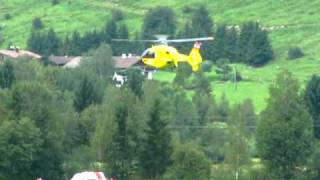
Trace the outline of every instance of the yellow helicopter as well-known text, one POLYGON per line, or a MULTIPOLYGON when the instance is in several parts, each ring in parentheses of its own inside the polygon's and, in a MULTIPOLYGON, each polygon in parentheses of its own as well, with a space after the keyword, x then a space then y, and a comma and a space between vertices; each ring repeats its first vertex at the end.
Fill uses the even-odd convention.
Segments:
MULTIPOLYGON (((150 66, 154 68, 160 69, 172 64, 177 67, 180 62, 185 62, 189 63, 192 68, 193 73, 194 72, 198 71, 200 66, 202 62, 202 58, 200 53, 201 41, 206 41, 213 40, 213 37, 192 38, 184 39, 166 39, 169 37, 166 35, 156 35, 157 40, 135 40, 142 42, 151 42, 156 44, 149 48, 144 51, 141 56, 142 61, 145 65, 150 66), (170 43, 181 43, 184 42, 195 42, 194 46, 189 54, 190 55, 180 54, 176 48, 167 44, 170 43)), ((124 39, 112 39, 115 41, 128 41, 130 40, 124 39)))

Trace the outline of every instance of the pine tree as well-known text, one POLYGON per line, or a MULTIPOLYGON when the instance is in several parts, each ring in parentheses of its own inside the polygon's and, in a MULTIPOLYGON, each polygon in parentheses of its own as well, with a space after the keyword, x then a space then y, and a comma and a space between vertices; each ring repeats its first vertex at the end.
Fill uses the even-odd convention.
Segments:
POLYGON ((300 85, 297 80, 293 78, 291 73, 284 71, 277 76, 275 84, 270 86, 270 97, 268 100, 267 108, 262 112, 260 122, 258 125, 257 134, 257 147, 262 159, 266 162, 266 166, 270 173, 277 177, 277 179, 292 179, 296 170, 299 165, 303 165, 312 151, 313 137, 312 121, 300 95, 298 94, 300 85))
POLYGON ((173 10, 167 7, 157 7, 149 10, 145 16, 143 21, 142 32, 142 38, 147 39, 154 39, 154 35, 159 34, 166 34, 172 37, 175 35, 176 26, 175 17, 173 10))
POLYGON ((82 44, 81 37, 78 31, 74 31, 71 38, 70 46, 69 55, 81 55, 81 51, 82 47, 81 49, 82 44))
POLYGON ((111 163, 112 165, 112 176, 117 177, 117 179, 121 179, 123 180, 128 179, 130 171, 130 152, 128 133, 128 121, 128 107, 124 103, 120 103, 120 104, 116 110, 115 115, 115 121, 117 124, 117 128, 116 132, 113 137, 112 149, 112 156, 109 158, 113 160, 112 161, 111 163))
MULTIPOLYGON (((193 28, 192 30, 191 26, 189 22, 186 22, 183 29, 178 32, 177 37, 178 38, 189 38, 194 36, 193 33, 193 28)), ((193 43, 191 42, 187 42, 185 43, 178 43, 177 46, 178 50, 179 48, 179 52, 187 54, 189 53, 193 46, 193 43)))
POLYGON ((311 79, 309 81, 306 88, 304 96, 304 99, 310 113, 313 119, 314 133, 315 137, 319 139, 320 137, 320 76, 314 75, 313 75, 311 79))
POLYGON ((51 27, 48 32, 45 39, 44 46, 43 54, 47 56, 52 55, 56 55, 58 52, 60 45, 60 40, 57 36, 54 30, 51 27))
MULTIPOLYGON (((133 50, 132 50, 129 44, 129 42, 112 42, 112 46, 113 54, 116 55, 120 55, 124 53, 131 53, 135 51, 133 50)), ((128 28, 125 24, 121 24, 123 25, 120 25, 117 31, 118 38, 123 39, 129 39, 129 35, 128 28)))
MULTIPOLYGON (((199 7, 194 10, 191 20, 191 24, 193 35, 193 37, 202 37, 213 36, 213 21, 208 10, 207 9, 204 5, 200 5, 199 7)), ((204 42, 203 45, 203 57, 206 59, 212 59, 213 55, 213 42, 204 42)))
POLYGON ((32 31, 27 41, 27 48, 32 51, 37 53, 41 53, 42 54, 43 52, 45 39, 43 35, 39 32, 32 31))
POLYGON ((5 61, 5 62, 2 66, 2 68, 0 65, 0 87, 3 88, 10 88, 13 83, 15 80, 15 76, 14 69, 13 65, 11 61, 5 61))
POLYGON ((244 23, 241 29, 241 31, 239 39, 239 59, 243 60, 245 62, 244 63, 255 66, 260 66, 265 64, 274 57, 274 53, 272 49, 272 47, 268 38, 267 32, 261 29, 259 23, 255 22, 247 22, 249 23, 244 23))
POLYGON ((226 25, 222 24, 217 27, 217 30, 215 34, 215 39, 213 43, 214 45, 214 50, 213 55, 214 60, 222 59, 223 58, 227 58, 226 49, 226 44, 227 32, 226 25))
POLYGON ((144 82, 144 77, 141 73, 141 70, 137 69, 129 69, 127 72, 127 85, 136 96, 141 97, 143 92, 142 90, 143 80, 144 82))
POLYGON ((80 78, 79 87, 78 86, 75 92, 75 97, 74 104, 76 111, 80 113, 81 112, 87 107, 92 104, 99 103, 102 101, 102 95, 103 97, 102 91, 102 87, 100 83, 94 76, 89 73, 83 73, 80 78))
POLYGON ((117 34, 117 24, 115 20, 113 19, 112 19, 108 21, 105 27, 104 36, 104 41, 109 44, 111 43, 113 38, 117 38, 118 37, 117 34))
POLYGON ((239 48, 237 43, 238 43, 239 36, 235 28, 231 28, 231 29, 227 31, 225 42, 225 48, 226 58, 230 60, 231 62, 235 62, 238 61, 239 48))
POLYGON ((163 119, 162 112, 163 107, 159 99, 156 99, 153 104, 150 111, 149 118, 147 122, 147 127, 148 127, 145 131, 145 138, 142 143, 142 149, 140 155, 140 163, 142 174, 145 177, 149 179, 158 179, 163 175, 167 168, 171 163, 170 157, 172 152, 172 150, 170 142, 171 136, 167 128, 167 122, 163 119))

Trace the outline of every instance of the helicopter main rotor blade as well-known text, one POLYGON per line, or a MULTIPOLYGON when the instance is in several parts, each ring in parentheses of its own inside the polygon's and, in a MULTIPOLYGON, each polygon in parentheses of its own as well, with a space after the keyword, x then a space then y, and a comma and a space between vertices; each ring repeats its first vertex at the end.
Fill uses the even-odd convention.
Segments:
POLYGON ((167 40, 166 42, 172 43, 173 41, 173 43, 188 42, 204 41, 210 41, 215 39, 212 37, 204 37, 202 38, 193 38, 179 39, 175 39, 167 40))
POLYGON ((123 39, 112 39, 112 41, 121 42, 155 42, 155 43, 160 41, 158 40, 137 40, 123 39))

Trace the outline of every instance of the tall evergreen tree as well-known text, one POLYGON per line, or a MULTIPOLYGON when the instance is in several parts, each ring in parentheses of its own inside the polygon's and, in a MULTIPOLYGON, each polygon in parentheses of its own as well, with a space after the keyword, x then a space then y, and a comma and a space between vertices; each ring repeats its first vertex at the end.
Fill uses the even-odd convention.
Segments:
POLYGON ((227 31, 225 42, 225 49, 226 57, 224 57, 228 59, 232 62, 234 62, 238 60, 237 58, 238 58, 239 51, 238 42, 239 36, 237 30, 234 28, 232 28, 227 31))
POLYGON ((42 53, 44 48, 43 45, 45 41, 45 38, 44 37, 40 32, 32 31, 27 41, 27 48, 32 51, 38 53, 42 53))
POLYGON ((128 133, 128 108, 129 108, 126 104, 122 103, 120 103, 120 104, 116 110, 115 115, 115 121, 117 124, 117 129, 114 135, 113 140, 112 147, 113 145, 112 157, 109 158, 112 159, 112 173, 117 179, 121 179, 124 180, 129 178, 130 168, 130 151, 128 133))
MULTIPOLYGON (((187 38, 194 37, 193 30, 190 24, 190 22, 186 22, 182 30, 179 31, 177 35, 177 38, 187 38)), ((193 43, 191 42, 187 42, 185 43, 178 43, 177 46, 178 50, 179 48, 179 52, 184 53, 186 54, 190 52, 191 48, 193 47, 193 43)))
POLYGON ((117 28, 118 30, 117 26, 118 28, 116 21, 114 19, 110 19, 107 23, 105 27, 104 35, 104 39, 106 43, 110 44, 111 43, 113 38, 117 38, 118 37, 117 34, 117 28))
POLYGON ((215 33, 215 39, 213 43, 214 45, 213 51, 214 49, 213 56, 214 60, 217 60, 223 58, 227 58, 226 50, 227 46, 226 48, 227 33, 227 29, 225 24, 221 24, 220 26, 219 24, 215 33))
POLYGON ((140 155, 140 163, 142 175, 143 176, 149 179, 159 179, 163 175, 167 168, 171 163, 170 157, 172 152, 171 143, 171 137, 170 133, 167 128, 167 123, 165 119, 163 119, 162 112, 163 106, 158 98, 154 102, 151 108, 147 123, 147 128, 145 131, 145 138, 142 143, 142 149, 140 155))
POLYGON ((320 76, 314 75, 313 75, 311 79, 309 81, 306 87, 304 97, 305 102, 311 115, 313 119, 314 133, 315 137, 319 139, 320 137, 320 76))
POLYGON ((82 48, 81 47, 82 45, 80 33, 78 31, 74 31, 71 38, 70 46, 69 55, 81 55, 82 52, 81 51, 82 48))
MULTIPOLYGON (((113 54, 116 55, 120 55, 124 53, 128 54, 129 53, 133 53, 134 51, 135 50, 131 49, 130 42, 112 42, 113 54)), ((123 39, 129 39, 129 33, 128 28, 125 24, 121 24, 123 25, 120 25, 117 31, 118 38, 123 39)))
POLYGON ((149 10, 145 16, 143 21, 142 32, 142 38, 147 39, 154 39, 154 35, 159 34, 166 34, 172 37, 175 33, 176 28, 175 15, 172 9, 171 9, 167 7, 157 7, 149 10))
MULTIPOLYGON (((204 5, 201 5, 193 11, 193 14, 191 20, 191 24, 193 35, 193 37, 200 37, 213 36, 213 21, 208 10, 207 9, 204 5)), ((205 59, 212 59, 213 55, 213 43, 211 42, 204 42, 203 45, 203 55, 205 59)))
POLYGON ((144 82, 144 77, 141 73, 141 70, 137 69, 129 69, 127 72, 127 85, 136 96, 141 97, 143 92, 142 90, 143 80, 144 82))
POLYGON ((274 53, 266 31, 262 30, 258 22, 247 22, 249 23, 244 23, 242 27, 239 39, 239 58, 249 65, 258 66, 264 65, 266 63, 274 57, 274 53))
POLYGON ((89 73, 83 73, 80 77, 79 84, 76 90, 75 91, 75 96, 74 105, 77 112, 81 112, 87 107, 92 104, 99 103, 102 101, 103 94, 102 91, 102 86, 99 80, 95 78, 96 77, 89 73))
POLYGON ((48 32, 47 33, 46 38, 44 43, 44 47, 43 54, 47 56, 52 55, 56 55, 58 52, 60 45, 60 40, 57 36, 54 30, 55 29, 50 28, 48 32))
POLYGON ((1 66, 0 64, 0 87, 3 88, 10 88, 13 83, 15 80, 14 68, 12 62, 10 61, 5 61, 3 65, 1 66))
POLYGON ((287 180, 292 179, 297 167, 304 164, 312 151, 313 137, 312 120, 303 102, 302 98, 299 94, 299 85, 297 80, 293 78, 291 73, 284 71, 277 76, 275 84, 270 86, 270 96, 267 107, 262 113, 260 122, 257 131, 257 146, 262 159, 265 161, 267 168, 271 173, 275 175, 277 179, 283 179, 287 180))

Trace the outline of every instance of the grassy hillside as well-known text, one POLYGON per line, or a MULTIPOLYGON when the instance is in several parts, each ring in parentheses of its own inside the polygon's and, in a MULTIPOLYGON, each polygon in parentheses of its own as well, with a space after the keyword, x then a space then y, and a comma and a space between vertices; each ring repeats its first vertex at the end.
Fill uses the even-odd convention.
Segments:
MULTIPOLYGON (((25 48, 25 43, 31 29, 32 19, 35 17, 41 17, 46 28, 52 27, 62 36, 75 30, 82 32, 92 29, 98 28, 102 28, 109 17, 113 9, 118 9, 123 11, 125 15, 124 23, 128 25, 132 33, 140 29, 143 16, 148 9, 159 5, 168 6, 174 9, 178 18, 176 22, 180 25, 191 15, 182 13, 182 10, 186 7, 191 8, 200 3, 206 4, 213 17, 215 22, 222 23, 226 23, 230 25, 237 25, 249 20, 258 20, 266 27, 279 27, 284 25, 284 28, 275 29, 269 33, 276 53, 276 59, 263 68, 254 69, 241 65, 237 65, 242 75, 245 77, 246 81, 239 83, 236 92, 232 84, 212 81, 215 94, 219 97, 222 93, 226 93, 231 102, 239 102, 244 99, 249 97, 253 99, 259 112, 266 106, 265 100, 268 96, 268 91, 267 87, 272 83, 276 74, 282 69, 288 69, 293 72, 299 79, 302 84, 314 73, 320 74, 320 1, 316 0, 216 0, 136 0, 61 0, 59 4, 52 6, 51 1, 47 0, 0 0, 0 24, 5 24, 4 33, 5 37, 5 41, 2 45, 4 48, 10 41, 25 48), (288 48, 294 46, 298 46, 302 48, 306 56, 298 61, 290 61, 286 60, 286 55, 288 48), (5 14, 10 14, 11 19, 5 19, 5 14)), ((157 74, 157 78, 166 81, 172 80, 173 74, 163 72, 157 74)), ((214 73, 207 75, 214 76, 214 73)))

